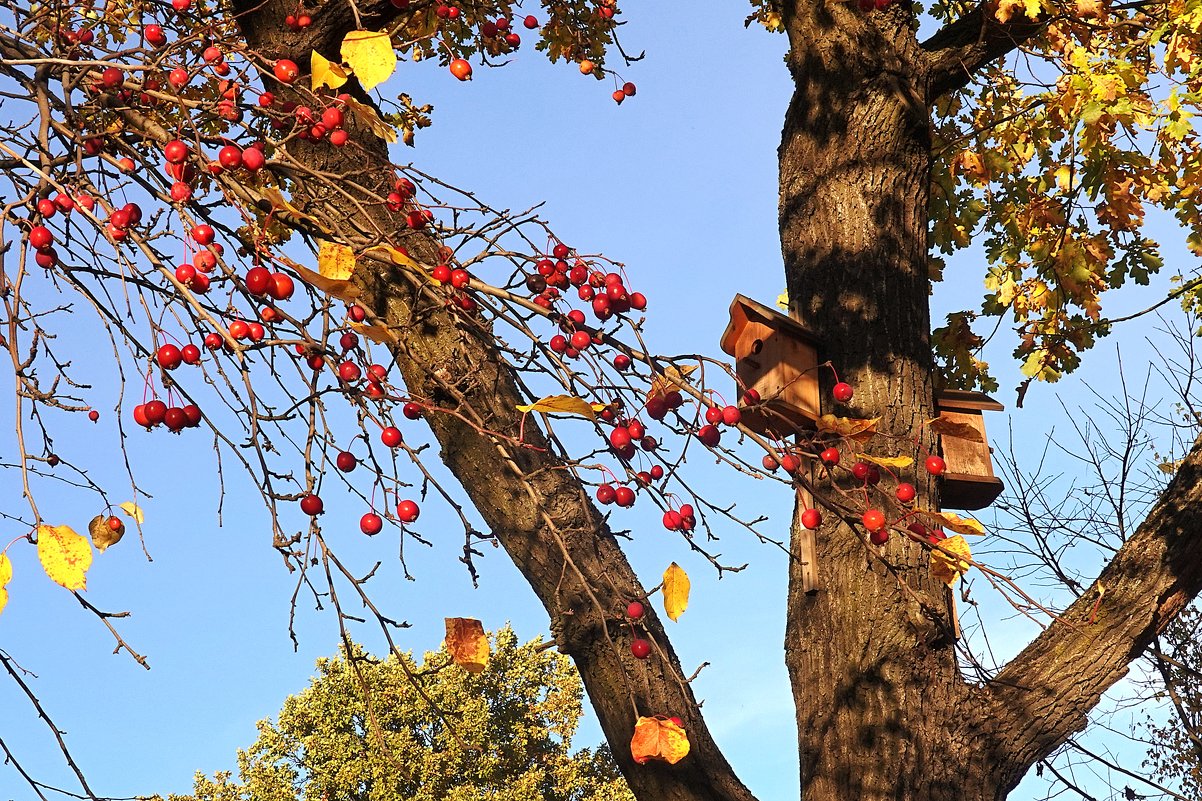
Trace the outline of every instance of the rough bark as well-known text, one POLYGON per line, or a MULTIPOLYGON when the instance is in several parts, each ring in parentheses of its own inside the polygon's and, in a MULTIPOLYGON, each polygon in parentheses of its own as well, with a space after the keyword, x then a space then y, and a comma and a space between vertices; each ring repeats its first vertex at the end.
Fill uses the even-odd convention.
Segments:
MULTIPOLYGON (((489 331, 478 320, 448 308, 445 298, 401 270, 378 267, 355 275, 364 293, 361 301, 400 339, 394 353, 408 393, 449 411, 427 416, 445 463, 462 484, 473 505, 545 605, 558 646, 574 660, 614 755, 637 797, 662 801, 752 801, 753 796, 739 781, 711 737, 661 623, 649 605, 644 624, 657 650, 652 659, 639 661, 630 654, 630 631, 621 625, 627 602, 644 596, 643 588, 608 526, 565 461, 557 455, 533 418, 527 418, 520 444, 517 405, 530 401, 489 331), (637 715, 680 715, 693 746, 689 758, 676 766, 634 764, 628 747, 637 715)), ((349 241, 386 240, 403 245, 422 262, 434 264, 436 243, 424 235, 397 229, 394 219, 358 191, 323 192, 315 181, 305 188, 303 201, 325 207, 323 217, 346 220, 339 234, 349 241)), ((277 23, 291 6, 279 1, 242 8, 240 23, 249 47, 267 59, 288 57, 305 66, 312 42, 337 42, 352 26, 348 15, 322 13, 319 30, 302 37, 282 35, 277 23)), ((301 142, 290 145, 290 155, 308 168, 354 177, 356 184, 377 192, 390 186, 394 177, 384 142, 355 129, 356 149, 301 142)))

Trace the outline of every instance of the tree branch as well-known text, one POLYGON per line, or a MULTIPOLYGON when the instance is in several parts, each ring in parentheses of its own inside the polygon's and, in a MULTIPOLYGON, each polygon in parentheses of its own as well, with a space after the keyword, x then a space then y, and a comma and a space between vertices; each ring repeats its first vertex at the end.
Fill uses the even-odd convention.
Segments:
POLYGON ((1122 547, 1092 586, 1037 638, 1001 671, 989 688, 994 731, 999 749, 1008 754, 1007 780, 1016 783, 1031 764, 1043 758, 1087 724, 1087 716, 1104 692, 1127 673, 1129 665, 1202 589, 1202 439, 1198 440, 1163 495, 1133 536, 1122 547), (1101 602, 1094 623, 1089 620, 1101 594, 1101 602))
POLYGON ((920 46, 928 53, 928 103, 932 103, 943 95, 964 87, 979 69, 1011 52, 1042 31, 1049 19, 1044 16, 1035 22, 1018 13, 1010 22, 1001 22, 982 4, 956 21, 945 26, 920 46))

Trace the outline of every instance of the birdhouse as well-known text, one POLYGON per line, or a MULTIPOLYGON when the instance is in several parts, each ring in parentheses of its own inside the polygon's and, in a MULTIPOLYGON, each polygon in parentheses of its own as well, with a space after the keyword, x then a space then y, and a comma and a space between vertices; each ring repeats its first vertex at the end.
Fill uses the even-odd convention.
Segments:
POLYGON ((722 350, 735 358, 736 374, 741 387, 758 392, 761 403, 746 409, 740 397, 743 424, 760 433, 773 432, 783 434, 798 428, 812 428, 820 413, 817 340, 814 335, 798 322, 790 317, 739 294, 730 305, 730 321, 721 339, 722 350))
POLYGON ((968 428, 960 428, 966 433, 973 431, 977 434, 961 437, 946 433, 940 438, 946 471, 943 475, 940 497, 942 507, 966 510, 977 510, 990 505, 1002 493, 1003 483, 994 475, 983 415, 983 411, 1003 411, 1005 406, 983 393, 957 390, 945 390, 936 396, 936 404, 940 419, 968 428))

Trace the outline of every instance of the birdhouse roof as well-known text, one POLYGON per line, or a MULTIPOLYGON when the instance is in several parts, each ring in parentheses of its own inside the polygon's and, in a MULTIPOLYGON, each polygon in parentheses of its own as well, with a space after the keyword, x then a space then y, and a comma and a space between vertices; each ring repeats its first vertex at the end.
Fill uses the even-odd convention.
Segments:
POLYGON ((1004 411, 1004 405, 982 392, 962 390, 943 390, 937 393, 936 404, 940 410, 951 411, 955 410, 974 411, 1004 411))
POLYGON ((747 324, 754 323, 766 325, 777 331, 816 346, 817 338, 813 333, 796 320, 769 307, 738 293, 732 301, 730 308, 730 320, 721 338, 720 344, 723 351, 732 356, 736 353, 735 346, 747 324))

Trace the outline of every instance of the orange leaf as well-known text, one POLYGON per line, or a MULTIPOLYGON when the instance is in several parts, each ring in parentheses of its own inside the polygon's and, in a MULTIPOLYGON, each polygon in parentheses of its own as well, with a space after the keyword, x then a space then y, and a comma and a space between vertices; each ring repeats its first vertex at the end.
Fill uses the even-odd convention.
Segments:
POLYGON ((37 545, 39 558, 46 573, 54 582, 67 589, 74 590, 86 589, 86 573, 92 562, 93 557, 91 547, 86 538, 82 537, 67 526, 59 526, 39 525, 37 532, 38 540, 37 545))
POLYGON ((379 324, 367 324, 350 322, 348 326, 361 335, 378 344, 389 346, 397 344, 398 340, 389 328, 379 324))
POLYGON ((931 552, 931 573, 934 578, 950 586, 954 585, 961 575, 967 572, 971 565, 962 559, 971 559, 971 552, 967 541, 959 534, 939 542, 931 552), (953 556, 943 552, 939 548, 949 551, 953 556), (964 557, 959 559, 954 557, 964 557))
POLYGON ((685 757, 691 748, 686 734, 682 728, 672 721, 662 717, 648 717, 640 716, 636 723, 631 743, 631 752, 635 762, 641 765, 654 760, 675 764, 685 757))
POLYGON ((479 620, 467 618, 445 618, 446 633, 445 644, 454 662, 472 673, 480 673, 487 667, 490 651, 489 641, 483 630, 482 624, 479 620))
POLYGON ((966 441, 980 443, 984 441, 980 432, 970 424, 959 422, 943 417, 939 417, 927 422, 927 429, 937 435, 962 439, 966 441))
POLYGON ((685 571, 673 562, 665 572, 663 576, 664 592, 664 604, 665 612, 675 622, 687 608, 690 589, 690 581, 685 571))
POLYGON ((863 419, 839 417, 828 414, 820 416, 817 422, 817 428, 819 432, 834 433, 842 437, 851 439, 861 442, 868 440, 875 434, 876 426, 881 418, 863 419))

